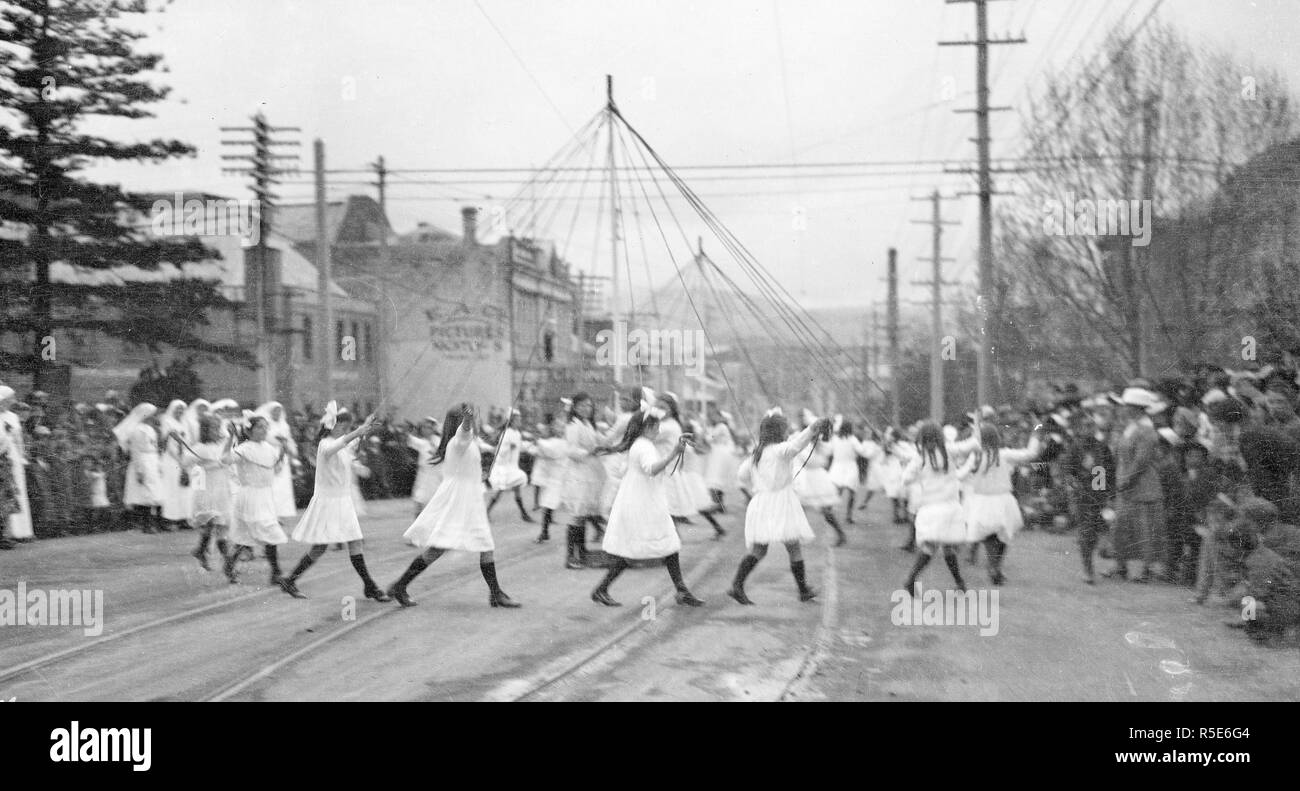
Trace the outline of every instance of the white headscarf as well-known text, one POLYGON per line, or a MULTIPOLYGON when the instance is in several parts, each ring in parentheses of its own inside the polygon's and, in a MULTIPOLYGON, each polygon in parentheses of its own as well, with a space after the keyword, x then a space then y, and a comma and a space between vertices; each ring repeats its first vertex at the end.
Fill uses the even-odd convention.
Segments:
POLYGON ((116 438, 121 449, 126 450, 130 436, 143 421, 157 412, 157 408, 149 403, 140 403, 135 406, 129 414, 111 430, 116 438))
POLYGON ((291 437, 292 432, 287 419, 287 411, 279 401, 269 401, 258 407, 256 414, 266 418, 268 425, 268 437, 274 437, 278 436, 291 437), (278 407, 281 411, 281 417, 277 420, 273 418, 273 411, 278 407))
POLYGON ((174 417, 173 413, 179 405, 183 411, 187 405, 182 399, 175 399, 170 402, 160 419, 160 426, 165 437, 169 431, 175 431, 183 436, 187 435, 189 431, 188 425, 185 419, 184 412, 178 417, 174 417))

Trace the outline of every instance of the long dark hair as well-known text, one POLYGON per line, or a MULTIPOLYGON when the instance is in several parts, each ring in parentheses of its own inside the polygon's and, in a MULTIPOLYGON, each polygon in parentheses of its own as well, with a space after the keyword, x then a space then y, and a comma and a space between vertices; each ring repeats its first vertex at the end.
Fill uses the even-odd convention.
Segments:
POLYGON ((928 463, 935 470, 939 469, 938 458, 941 457, 943 461, 942 471, 947 472, 949 468, 949 459, 943 434, 938 424, 932 421, 925 421, 921 426, 917 434, 916 445, 924 463, 928 463))
POLYGON ((660 422, 659 418, 638 411, 633 413, 625 430, 624 435, 619 444, 609 449, 607 453, 622 453, 628 451, 634 442, 643 435, 647 429, 658 426, 660 422))
POLYGON ((247 424, 240 430, 239 438, 241 442, 251 441, 251 434, 254 427, 259 422, 269 427, 269 421, 264 417, 260 415, 256 415, 248 420, 247 424))
POLYGON ((841 423, 840 427, 837 433, 837 436, 844 437, 850 436, 853 432, 853 426, 850 420, 844 419, 841 423))
POLYGON ((758 432, 758 439, 752 455, 753 465, 757 466, 765 449, 768 445, 775 444, 785 441, 789 433, 789 423, 782 414, 765 416, 760 422, 758 432))
POLYGON ((439 446, 430 459, 430 464, 435 465, 442 463, 445 459, 446 449, 453 436, 457 433, 467 413, 472 407, 466 402, 447 410, 445 417, 439 446))
POLYGON ((999 428, 991 423, 981 423, 979 431, 981 446, 980 452, 983 457, 980 463, 985 471, 1000 464, 1000 450, 1002 446, 1002 439, 999 428))
POLYGON ((585 392, 580 392, 573 395, 571 401, 566 417, 566 423, 571 422, 575 419, 588 424, 594 426, 593 420, 582 417, 578 410, 579 403, 588 402, 592 402, 590 395, 585 392))

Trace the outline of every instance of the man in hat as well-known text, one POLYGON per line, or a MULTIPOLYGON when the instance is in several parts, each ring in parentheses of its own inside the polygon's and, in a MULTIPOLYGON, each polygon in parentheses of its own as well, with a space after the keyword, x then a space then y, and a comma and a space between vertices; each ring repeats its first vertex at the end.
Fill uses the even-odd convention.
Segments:
POLYGON ((1144 570, 1132 581, 1145 583, 1150 581, 1154 573, 1153 566, 1164 560, 1164 529, 1163 496, 1158 468, 1160 439, 1149 416, 1150 411, 1158 408, 1159 401, 1155 394, 1143 387, 1127 387, 1121 397, 1121 417, 1125 425, 1116 447, 1116 524, 1115 533, 1116 567, 1105 576, 1128 579, 1128 561, 1137 560, 1142 562, 1144 570))

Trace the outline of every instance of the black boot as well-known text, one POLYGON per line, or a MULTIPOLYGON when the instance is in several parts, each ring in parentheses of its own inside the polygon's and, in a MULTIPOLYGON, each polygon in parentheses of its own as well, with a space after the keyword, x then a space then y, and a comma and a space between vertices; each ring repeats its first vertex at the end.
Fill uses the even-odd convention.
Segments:
POLYGON ((487 505, 486 510, 490 513, 493 508, 497 503, 502 493, 501 491, 496 491, 492 496, 489 501, 487 505))
POLYGON ((737 570, 731 588, 726 592, 729 596, 742 605, 751 605, 754 603, 746 596, 744 585, 748 576, 758 564, 760 559, 751 554, 747 554, 741 561, 737 570))
POLYGON ((616 557, 600 584, 594 589, 591 595, 592 601, 606 606, 615 607, 623 605, 611 598, 608 590, 610 586, 621 574, 627 567, 627 561, 620 557, 616 557))
POLYGON ((543 510, 541 531, 535 543, 543 543, 549 540, 549 528, 553 519, 553 509, 548 508, 543 510))
POLYGON ((141 527, 142 534, 152 534, 156 533, 156 529, 151 510, 143 506, 135 506, 133 509, 135 519, 141 527))
POLYGON ((676 600, 678 604, 696 607, 702 606, 705 602, 694 596, 685 585, 681 572, 679 554, 675 553, 665 558, 665 563, 676 590, 676 600))
POLYGON ((224 561, 227 557, 229 553, 229 543, 224 539, 217 539, 215 543, 218 552, 224 561))
POLYGON ((908 594, 914 596, 915 594, 915 586, 920 573, 929 563, 931 559, 931 555, 924 553, 920 553, 908 577, 904 587, 908 594))
POLYGON ((584 540, 583 535, 585 528, 580 525, 570 524, 567 529, 566 568, 574 570, 586 568, 582 556, 583 555, 582 546, 584 540))
POLYGON ((835 545, 837 547, 844 545, 846 542, 846 537, 843 531, 839 525, 830 507, 823 508, 823 515, 826 521, 835 531, 837 535, 837 539, 835 545))
POLYGON ((815 598, 816 592, 808 586, 806 582, 804 561, 791 561, 790 566, 798 588, 801 602, 811 601, 815 598))
POLYGON ((377 586, 369 574, 363 554, 359 553, 350 556, 351 563, 363 583, 364 597, 380 602, 387 602, 392 600, 377 586))
POLYGON ((522 521, 529 523, 531 523, 535 521, 527 511, 522 499, 520 489, 516 488, 514 491, 514 497, 518 508, 520 512, 522 521))
POLYGON ((853 518, 852 516, 856 497, 854 491, 850 490, 848 494, 846 512, 846 524, 853 524, 853 518))
POLYGON ((296 588, 296 579, 300 577, 305 571, 313 565, 317 558, 313 554, 310 549, 301 559, 289 576, 286 578, 282 578, 279 582, 281 589, 292 597, 302 599, 307 597, 296 588))
POLYGON ((488 585, 490 592, 489 602, 491 607, 516 608, 522 606, 511 599, 502 590, 498 584, 494 562, 480 563, 480 569, 484 578, 488 585))
POLYGON ((950 572, 957 587, 960 591, 965 592, 966 588, 960 570, 959 563, 956 551, 951 548, 945 548, 944 552, 945 562, 950 572))
POLYGON ((715 539, 720 539, 726 535, 726 531, 721 527, 710 513, 706 512, 701 512, 701 516, 712 526, 715 531, 715 539))
POLYGON ((990 580, 993 585, 1000 586, 1006 581, 1002 571, 1002 564, 1007 545, 997 536, 990 536, 986 541, 986 553, 988 557, 990 580))
POLYGON ((212 530, 210 527, 204 527, 201 531, 198 546, 192 554, 198 561, 201 567, 206 571, 211 571, 207 558, 207 552, 211 540, 212 530))
POLYGON ((909 535, 908 542, 900 548, 908 552, 913 552, 916 550, 917 546, 915 538, 916 535, 915 524, 911 523, 909 526, 909 535))
POLYGON ((278 546, 271 544, 267 544, 265 550, 266 558, 270 566, 271 570, 270 584, 278 586, 280 585, 282 577, 278 561, 278 546))
POLYGON ((387 595, 398 602, 403 607, 409 607, 418 604, 407 595, 406 588, 419 574, 427 568, 429 564, 422 554, 414 559, 402 575, 387 591, 387 595))
POLYGON ((236 584, 238 580, 235 571, 236 564, 244 547, 241 545, 236 545, 234 549, 227 555, 223 564, 223 572, 231 584, 236 584))

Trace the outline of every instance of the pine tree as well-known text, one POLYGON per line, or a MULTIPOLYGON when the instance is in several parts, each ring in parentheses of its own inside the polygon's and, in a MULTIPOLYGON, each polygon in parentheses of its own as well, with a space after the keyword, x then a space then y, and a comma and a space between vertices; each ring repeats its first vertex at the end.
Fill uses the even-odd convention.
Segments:
POLYGON ((102 285, 69 284, 51 280, 51 266, 62 261, 84 272, 127 266, 145 270, 221 257, 194 236, 152 236, 147 233, 152 198, 87 180, 81 172, 98 161, 158 162, 194 154, 194 147, 177 140, 120 141, 82 131, 91 119, 153 117, 147 106, 166 99, 171 89, 151 83, 150 76, 161 66, 161 56, 135 51, 144 34, 124 24, 129 17, 150 12, 144 0, 0 0, 0 146, 0 321, 0 334, 13 333, 24 339, 19 352, 0 350, 0 368, 34 373, 38 387, 54 362, 49 351, 56 330, 97 332, 146 346, 155 353, 164 346, 217 355, 228 361, 253 366, 253 356, 242 348, 207 342, 198 334, 209 308, 229 306, 214 282, 193 279, 102 285))

